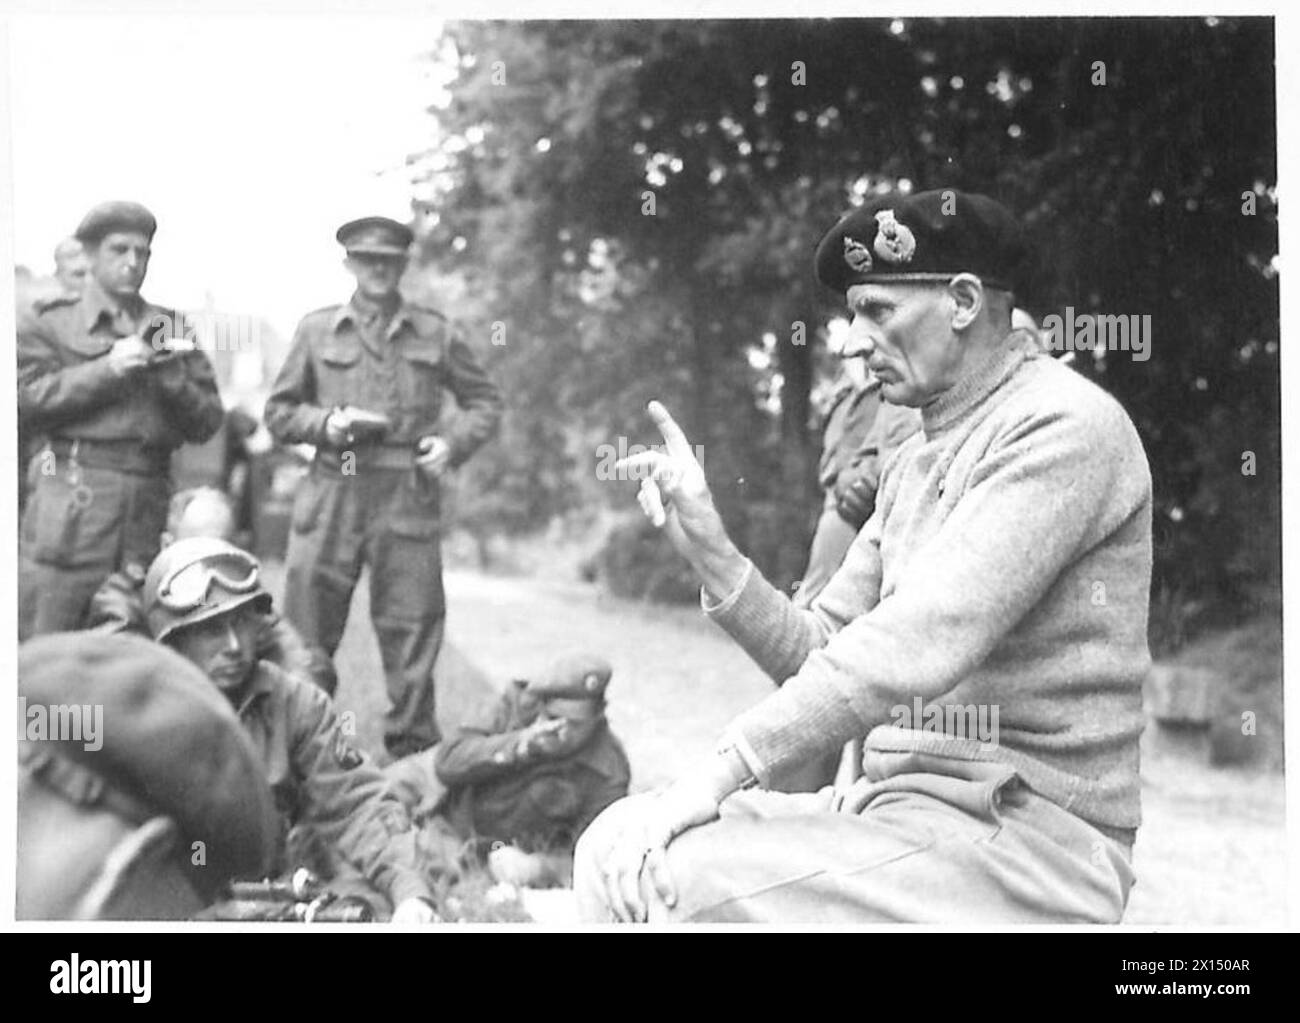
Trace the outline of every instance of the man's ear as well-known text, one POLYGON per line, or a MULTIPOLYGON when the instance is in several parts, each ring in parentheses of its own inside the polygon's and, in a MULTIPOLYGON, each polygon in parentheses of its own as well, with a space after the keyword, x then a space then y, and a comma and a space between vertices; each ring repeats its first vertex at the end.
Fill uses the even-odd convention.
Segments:
POLYGON ((952 327, 955 332, 960 332, 969 328, 976 320, 985 306, 985 297, 982 282, 972 274, 962 273, 954 277, 947 286, 948 295, 953 304, 952 327))

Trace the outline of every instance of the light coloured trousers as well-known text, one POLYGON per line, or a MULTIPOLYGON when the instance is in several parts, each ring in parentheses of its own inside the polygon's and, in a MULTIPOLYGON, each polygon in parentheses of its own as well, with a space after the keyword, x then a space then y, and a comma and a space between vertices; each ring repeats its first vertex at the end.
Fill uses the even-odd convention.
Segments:
MULTIPOLYGON (((1115 923, 1121 919, 1134 879, 1130 848, 1027 788, 1010 765, 954 759, 926 754, 882 754, 868 749, 864 777, 847 789, 804 794, 741 792, 723 802, 720 820, 685 832, 668 847, 668 867, 679 892, 677 906, 671 911, 652 897, 650 922, 756 922, 795 925, 835 925, 894 922, 982 925, 992 924, 1115 923)), ((612 921, 601 882, 604 860, 628 816, 653 795, 635 795, 612 805, 594 822, 577 845, 574 884, 582 918, 591 923, 612 921)))

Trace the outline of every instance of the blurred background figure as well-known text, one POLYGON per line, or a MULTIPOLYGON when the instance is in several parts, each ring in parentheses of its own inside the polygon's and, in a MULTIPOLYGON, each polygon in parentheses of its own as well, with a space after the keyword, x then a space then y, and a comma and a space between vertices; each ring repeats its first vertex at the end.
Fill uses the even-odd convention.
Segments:
MULTIPOLYGON (((20 325, 25 317, 32 316, 56 300, 78 297, 84 288, 89 272, 89 261, 82 243, 73 236, 61 241, 54 250, 55 271, 52 277, 35 277, 24 267, 17 267, 15 272, 16 320, 20 325)), ((20 418, 18 430, 18 489, 20 518, 25 507, 30 484, 28 478, 31 457, 41 445, 42 439, 25 428, 20 418)))
POLYGON ((60 242, 56 247, 54 254, 55 266, 55 278, 65 293, 72 295, 80 295, 84 289, 90 272, 90 262, 82 242, 74 237, 69 237, 60 242))

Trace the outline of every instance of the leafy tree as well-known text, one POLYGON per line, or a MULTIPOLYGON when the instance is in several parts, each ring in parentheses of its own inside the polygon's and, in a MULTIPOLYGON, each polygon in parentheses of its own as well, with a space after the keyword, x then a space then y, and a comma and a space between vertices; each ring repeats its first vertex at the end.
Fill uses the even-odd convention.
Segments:
POLYGON ((1208 596, 1245 596, 1248 581, 1277 582, 1279 472, 1273 27, 1265 18, 460 23, 450 26, 444 45, 458 65, 449 105, 434 110, 446 137, 437 151, 416 157, 433 192, 422 250, 429 266, 463 284, 461 311, 479 337, 504 324, 500 366, 514 410, 505 445, 475 465, 517 526, 592 502, 627 502, 627 493, 594 480, 595 446, 618 439, 653 441, 641 409, 650 396, 665 399, 698 444, 728 523, 768 573, 787 583, 800 572, 815 504, 814 353, 823 322, 843 309, 842 297, 821 293, 812 278, 810 255, 819 235, 845 207, 874 191, 950 187, 991 193, 1021 213, 1038 251, 1021 303, 1040 315, 1064 310, 1151 315, 1154 337, 1149 361, 1081 356, 1078 366, 1125 402, 1147 443, 1157 487, 1157 589, 1182 608, 1208 596), (1247 451, 1254 453, 1254 477, 1241 474, 1247 451))

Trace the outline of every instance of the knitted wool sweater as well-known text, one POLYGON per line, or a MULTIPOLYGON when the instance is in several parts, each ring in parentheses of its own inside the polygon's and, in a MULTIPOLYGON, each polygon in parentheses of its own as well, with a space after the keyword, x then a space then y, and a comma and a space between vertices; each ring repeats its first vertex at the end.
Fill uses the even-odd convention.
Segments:
POLYGON ((705 612, 729 632, 781 688, 734 721, 729 733, 761 781, 868 732, 873 749, 926 752, 1011 763, 1031 789, 1093 824, 1127 830, 1140 824, 1139 737, 1142 729, 1141 684, 1150 666, 1147 625, 1151 561, 1151 478, 1145 454, 1131 419, 1109 394, 1053 359, 1027 352, 1012 333, 994 358, 923 409, 923 430, 905 443, 886 466, 875 513, 855 540, 842 566, 809 610, 801 611, 750 566, 738 588, 719 603, 702 593, 705 612), (971 716, 929 713, 932 707, 996 708, 997 736, 974 736, 971 716), (924 704, 924 721, 909 713, 924 704))

